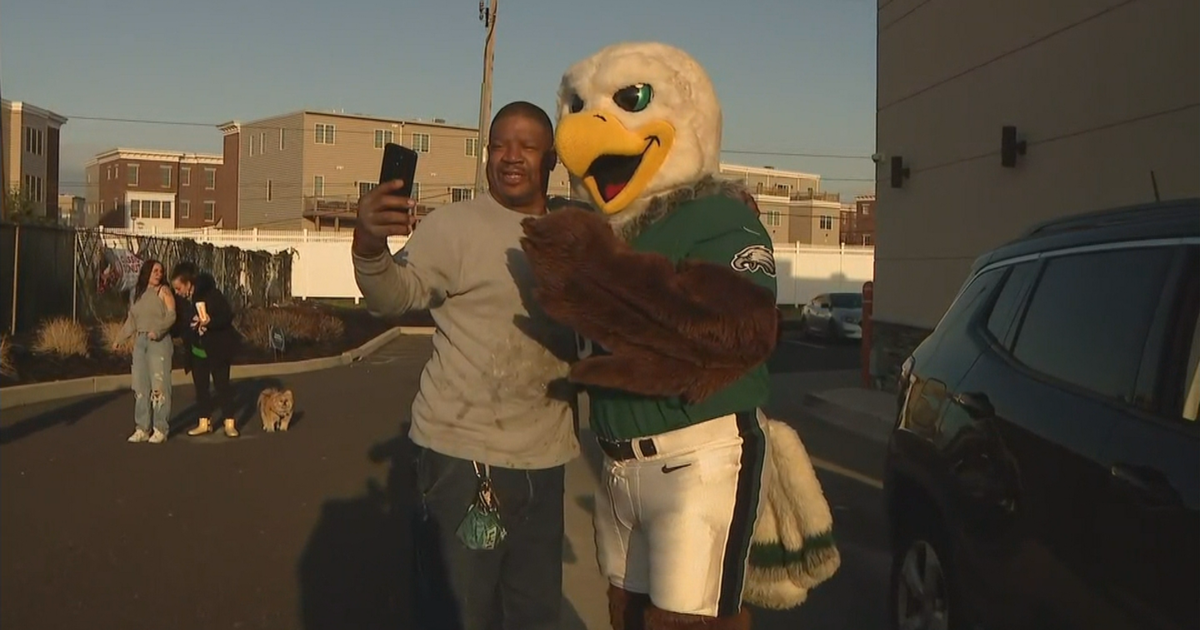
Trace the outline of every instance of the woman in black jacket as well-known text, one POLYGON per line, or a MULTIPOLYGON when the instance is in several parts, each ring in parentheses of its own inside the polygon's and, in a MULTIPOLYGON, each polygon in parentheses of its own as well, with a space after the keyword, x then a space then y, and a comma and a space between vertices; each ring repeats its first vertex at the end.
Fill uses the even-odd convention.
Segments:
POLYGON ((239 435, 233 413, 233 403, 230 382, 231 362, 239 344, 239 336, 233 325, 233 311, 227 299, 216 286, 215 280, 210 274, 199 271, 194 263, 182 262, 176 265, 171 275, 171 281, 175 292, 186 300, 186 307, 179 309, 185 358, 185 369, 190 369, 196 391, 196 400, 200 415, 197 426, 188 432, 192 437, 212 432, 214 412, 219 411, 224 413, 224 431, 227 437, 235 437, 239 435), (216 393, 215 402, 210 393, 210 379, 216 393))

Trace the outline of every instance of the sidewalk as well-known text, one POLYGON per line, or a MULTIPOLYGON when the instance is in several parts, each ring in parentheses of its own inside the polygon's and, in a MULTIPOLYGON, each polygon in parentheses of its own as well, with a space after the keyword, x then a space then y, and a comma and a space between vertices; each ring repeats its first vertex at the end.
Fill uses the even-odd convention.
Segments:
POLYGON ((820 421, 854 433, 875 442, 886 443, 893 427, 896 411, 896 399, 894 395, 883 391, 861 388, 859 370, 785 373, 772 375, 772 399, 767 412, 784 417, 793 417, 798 414, 806 414, 820 421))

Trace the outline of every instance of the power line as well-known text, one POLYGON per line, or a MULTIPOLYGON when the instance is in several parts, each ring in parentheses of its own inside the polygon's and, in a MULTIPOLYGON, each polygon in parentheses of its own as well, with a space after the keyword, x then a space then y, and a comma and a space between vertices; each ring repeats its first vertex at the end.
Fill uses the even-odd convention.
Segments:
POLYGON ((973 72, 1002 59, 1023 51, 1088 22, 1116 10, 1131 4, 1137 0, 1124 0, 1116 4, 1104 8, 1097 12, 1048 33, 961 71, 957 72, 952 75, 936 81, 928 85, 879 107, 878 111, 882 112, 894 106, 973 72))
MULTIPOLYGON (((930 2, 932 0, 922 0, 899 16, 885 25, 880 26, 877 33, 881 34, 899 22, 905 19, 913 13, 930 2)), ((896 0, 891 0, 878 10, 882 11, 887 5, 889 5, 896 0)))
MULTIPOLYGON (((1028 148, 1051 143, 1083 135, 1139 122, 1157 117, 1170 115, 1192 109, 1200 109, 1200 101, 1151 113, 1108 122, 1085 128, 1072 130, 1039 139, 1030 139, 1026 141, 1028 148)), ((1000 155, 1001 151, 994 149, 967 156, 958 158, 928 166, 911 168, 910 175, 937 170, 976 160, 993 157, 1000 155)))
MULTIPOLYGON (((213 129, 218 128, 218 124, 189 121, 106 117, 100 116, 65 116, 71 120, 133 124, 194 127, 213 129)), ((723 149, 721 153, 819 159, 858 159, 867 160, 871 159, 870 154, 844 154, 813 152, 760 151, 744 149, 723 149)), ((241 130, 251 133, 266 131, 312 132, 312 128, 282 126, 265 124, 241 124, 241 130)), ((376 131, 393 131, 389 129, 369 130, 335 129, 335 136, 343 134, 375 136, 376 131)), ((472 137, 460 134, 413 132, 422 134, 430 138, 448 138, 464 140, 472 137)), ((440 123, 427 123, 423 121, 406 121, 406 124, 440 126, 440 123)), ((469 132, 475 129, 463 127, 463 132, 469 132)))

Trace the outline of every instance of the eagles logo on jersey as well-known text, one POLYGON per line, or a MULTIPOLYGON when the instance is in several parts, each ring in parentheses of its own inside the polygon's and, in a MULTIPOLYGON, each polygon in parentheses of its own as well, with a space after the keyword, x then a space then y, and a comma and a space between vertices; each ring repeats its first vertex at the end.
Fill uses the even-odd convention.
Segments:
POLYGON ((761 272, 771 277, 776 277, 776 264, 771 250, 763 245, 751 245, 738 252, 731 261, 731 266, 735 271, 752 273, 761 272))

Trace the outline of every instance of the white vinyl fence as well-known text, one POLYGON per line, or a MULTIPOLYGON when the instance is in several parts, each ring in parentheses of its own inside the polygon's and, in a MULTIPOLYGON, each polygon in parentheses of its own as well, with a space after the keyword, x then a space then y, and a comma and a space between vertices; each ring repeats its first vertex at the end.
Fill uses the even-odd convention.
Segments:
MULTIPOLYGON (((166 238, 186 238, 219 246, 230 245, 246 250, 263 250, 274 252, 291 249, 295 252, 292 268, 292 295, 299 298, 351 298, 357 300, 362 297, 354 280, 350 254, 351 232, 333 232, 257 230, 180 229, 171 231, 156 231, 150 235, 166 238)), ((774 247, 777 267, 778 299, 779 304, 803 304, 820 293, 841 291, 854 292, 860 291, 864 282, 873 280, 874 262, 874 247, 824 247, 777 243, 774 247)), ((398 236, 390 241, 392 252, 399 250, 407 239, 398 236)))

